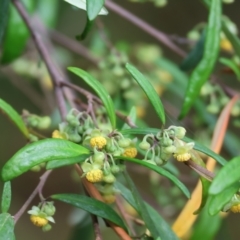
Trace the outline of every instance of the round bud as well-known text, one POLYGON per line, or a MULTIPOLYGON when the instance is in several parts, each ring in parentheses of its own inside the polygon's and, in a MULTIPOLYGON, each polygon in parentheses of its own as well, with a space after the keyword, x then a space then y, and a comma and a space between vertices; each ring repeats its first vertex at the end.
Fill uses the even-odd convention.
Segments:
POLYGON ((208 108, 206 108, 209 113, 216 114, 218 113, 220 109, 218 105, 214 104, 211 104, 206 107, 208 108))
POLYGON ((53 216, 55 214, 56 210, 55 206, 51 203, 47 204, 45 204, 42 209, 42 211, 48 215, 49 216, 53 216))
POLYGON ((173 143, 173 141, 169 138, 162 138, 160 142, 163 147, 171 146, 173 143))
POLYGON ((45 116, 41 118, 40 118, 38 123, 37 128, 41 130, 49 128, 49 127, 51 123, 51 118, 49 116, 45 116))
POLYGON ((39 165, 37 165, 33 167, 32 166, 31 171, 35 172, 39 172, 41 170, 41 166, 39 165))
POLYGON ((103 164, 103 162, 105 158, 105 154, 102 152, 98 152, 94 153, 93 157, 93 161, 96 163, 103 164))
POLYGON ((186 129, 182 127, 176 127, 175 130, 175 135, 178 139, 182 139, 185 135, 186 133, 186 129))
POLYGON ((170 153, 174 153, 176 151, 176 147, 173 145, 166 147, 164 149, 165 152, 170 153))
POLYGON ((66 118, 66 121, 69 123, 76 118, 74 117, 76 116, 71 115, 73 114, 68 114, 66 118))
POLYGON ((69 125, 73 127, 76 127, 80 125, 80 124, 79 120, 75 117, 73 119, 72 118, 70 122, 69 120, 69 125))
POLYGON ((111 172, 114 174, 116 174, 120 172, 120 170, 119 166, 115 165, 114 165, 112 166, 111 167, 111 172))
POLYGON ((240 106, 237 104, 235 104, 232 109, 231 111, 231 115, 235 117, 239 116, 240 114, 240 106))
POLYGON ((114 183, 116 179, 113 174, 109 174, 102 177, 104 178, 102 180, 107 183, 114 183))
POLYGON ((73 142, 78 143, 81 141, 81 136, 80 136, 76 133, 72 134, 69 135, 69 140, 73 142))
POLYGON ((147 142, 147 141, 143 141, 139 144, 139 148, 143 149, 141 150, 146 150, 150 149, 151 146, 150 143, 147 142))
POLYGON ((154 161, 158 166, 161 166, 165 164, 167 162, 163 161, 160 157, 156 157, 155 156, 154 161))
POLYGON ((42 231, 45 232, 49 231, 53 228, 52 227, 50 224, 46 224, 46 225, 42 227, 42 231))
POLYGON ((131 139, 127 138, 128 139, 123 138, 119 140, 118 143, 120 147, 124 148, 128 147, 131 143, 131 139))

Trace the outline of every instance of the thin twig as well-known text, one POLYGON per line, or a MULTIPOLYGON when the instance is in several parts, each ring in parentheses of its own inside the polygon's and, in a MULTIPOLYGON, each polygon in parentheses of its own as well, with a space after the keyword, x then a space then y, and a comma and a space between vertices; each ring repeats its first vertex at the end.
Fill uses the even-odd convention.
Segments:
POLYGON ((59 82, 64 80, 62 76, 59 72, 51 57, 51 56, 45 46, 40 34, 36 31, 34 26, 23 4, 18 0, 12 0, 13 4, 24 21, 29 30, 36 47, 42 58, 46 66, 55 86, 55 95, 57 100, 58 108, 60 112, 62 118, 64 119, 67 113, 66 111, 64 98, 62 93, 61 88, 59 85, 59 82))
POLYGON ((42 188, 43 188, 49 176, 52 171, 53 170, 47 170, 40 178, 40 182, 23 205, 18 212, 14 215, 14 219, 15 223, 16 224, 19 219, 26 210, 30 204, 37 194, 42 192, 42 188))
POLYGON ((102 240, 101 232, 99 226, 98 220, 96 215, 92 214, 91 215, 91 216, 93 224, 95 236, 95 240, 102 240))
POLYGON ((192 169, 201 176, 205 178, 210 181, 212 181, 215 176, 216 175, 212 172, 201 166, 197 164, 191 160, 185 162, 184 163, 192 169))
POLYGON ((107 0, 105 3, 106 7, 115 12, 119 15, 126 19, 137 26, 141 29, 149 34, 173 51, 179 55, 179 56, 184 57, 186 56, 186 53, 171 41, 171 39, 164 33, 151 26, 151 25, 147 23, 140 18, 134 15, 130 12, 126 10, 120 6, 115 3, 111 1, 107 0))

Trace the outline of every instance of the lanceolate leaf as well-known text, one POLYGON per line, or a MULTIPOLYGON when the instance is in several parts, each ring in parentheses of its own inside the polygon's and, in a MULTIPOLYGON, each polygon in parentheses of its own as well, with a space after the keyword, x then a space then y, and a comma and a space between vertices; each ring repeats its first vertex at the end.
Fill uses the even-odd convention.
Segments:
POLYGON ((2 196, 1 206, 1 210, 3 213, 8 212, 11 202, 11 182, 9 181, 7 182, 4 183, 4 184, 2 196))
POLYGON ((121 159, 121 160, 133 162, 146 167, 160 174, 161 175, 166 177, 171 180, 174 184, 180 188, 187 198, 190 198, 190 194, 188 190, 185 185, 181 182, 173 175, 166 170, 155 165, 145 162, 145 161, 133 158, 124 157, 120 156, 121 157, 114 157, 117 159, 121 159))
POLYGON ((144 91, 155 110, 162 123, 165 124, 165 115, 163 106, 160 100, 160 98, 150 82, 145 77, 142 73, 138 71, 135 67, 128 63, 126 64, 126 68, 132 76, 137 82, 143 90, 144 91))
POLYGON ((100 83, 99 81, 98 81, 93 77, 85 71, 81 69, 73 67, 69 67, 68 70, 72 72, 81 78, 95 91, 102 101, 106 109, 108 116, 113 128, 115 128, 116 124, 116 119, 114 107, 112 100, 110 96, 105 89, 100 83))
POLYGON ((210 187, 209 192, 211 194, 215 195, 220 193, 227 188, 240 180, 240 157, 235 157, 230 161, 222 168, 220 170, 217 175, 214 179, 210 187))
POLYGON ((70 159, 70 157, 66 159, 62 159, 50 161, 47 163, 46 168, 48 170, 57 168, 66 166, 75 164, 76 163, 80 163, 85 161, 90 155, 88 154, 82 154, 82 155, 75 157, 71 157, 70 159))
POLYGON ((108 205, 107 204, 92 198, 86 196, 74 194, 56 194, 51 196, 52 199, 58 200, 72 205, 76 207, 84 210, 90 213, 100 217, 108 220, 114 223, 122 228, 126 230, 126 227, 124 223, 117 213, 108 205))
POLYGON ((0 3, 0 45, 4 34, 7 21, 9 10, 8 12, 9 8, 9 4, 10 0, 1 0, 0 3))
POLYGON ((0 239, 5 240, 15 240, 14 229, 14 220, 12 216, 10 214, 6 213, 2 213, 1 215, 0 213, 0 239))
POLYGON ((101 10, 105 2, 104 0, 87 0, 87 11, 88 19, 92 21, 93 20, 95 19, 101 10))
POLYGON ((203 84, 207 81, 210 75, 213 70, 218 54, 219 50, 220 37, 221 25, 221 0, 212 0, 211 3, 209 19, 206 35, 206 42, 205 42, 203 58, 194 70, 191 75, 189 81, 182 109, 181 108, 180 118, 182 118, 187 114, 194 102, 198 96, 201 88, 203 84))
POLYGON ((151 217, 148 211, 146 206, 136 188, 135 185, 129 175, 125 172, 124 175, 128 185, 130 189, 133 194, 134 199, 136 204, 137 210, 138 208, 139 213, 143 220, 146 225, 147 229, 149 230, 151 234, 154 239, 158 239, 159 236, 160 238, 159 228, 157 227, 158 225, 158 223, 154 222, 151 217))
MULTIPOLYGON (((194 149, 207 155, 211 157, 216 160, 216 161, 222 165, 224 165, 228 162, 226 160, 219 155, 215 153, 211 150, 203 145, 200 144, 189 138, 185 137, 184 136, 183 141, 187 142, 195 142, 194 149)), ((121 130, 121 133, 124 135, 137 135, 135 134, 143 135, 150 134, 148 133, 156 134, 160 131, 161 131, 160 129, 150 128, 133 128, 131 129, 127 129, 121 130)))
POLYGON ((216 195, 211 196, 209 204, 209 213, 210 215, 214 215, 218 213, 224 206, 226 204, 230 201, 233 196, 238 190, 240 186, 240 184, 239 183, 235 183, 235 184, 223 190, 223 191, 216 195))
POLYGON ((41 140, 37 142, 27 145, 21 149, 10 159, 5 164, 2 169, 2 178, 4 181, 8 181, 22 174, 32 168, 32 167, 41 163, 59 159, 63 159, 75 157, 79 156, 83 154, 89 154, 89 150, 79 145, 66 140, 58 139, 44 139, 46 140, 41 140))
MULTIPOLYGON (((26 45, 27 41, 29 37, 29 32, 24 22, 18 13, 16 9, 12 6, 10 6, 10 12, 8 20, 8 24, 6 30, 3 44, 2 48, 3 50, 2 55, 1 62, 5 64, 9 63, 22 54, 26 45)), ((28 12, 32 12, 34 10, 36 1, 32 0, 23 0, 24 6, 27 8, 28 12)))
POLYGON ((9 119, 13 121, 13 122, 25 136, 26 137, 28 138, 29 133, 20 115, 7 103, 2 99, 0 99, 0 111, 1 111, 6 114, 9 118, 9 119))
MULTIPOLYGON (((177 236, 175 234, 171 229, 171 228, 168 224, 155 209, 145 202, 144 203, 145 205, 153 222, 159 224, 157 225, 159 236, 160 236, 162 240, 166 239, 169 240, 178 240, 177 236)), ((137 205, 134 199, 132 192, 124 186, 124 185, 117 181, 115 184, 115 186, 121 193, 121 194, 129 204, 135 208, 138 213, 139 211, 139 210, 137 205)))

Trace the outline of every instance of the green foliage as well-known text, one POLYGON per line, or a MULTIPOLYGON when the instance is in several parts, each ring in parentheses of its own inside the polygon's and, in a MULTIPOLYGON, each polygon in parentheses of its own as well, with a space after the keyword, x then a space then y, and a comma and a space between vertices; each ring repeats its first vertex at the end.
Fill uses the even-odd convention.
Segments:
POLYGON ((107 112, 108 116, 113 128, 114 129, 116 125, 116 118, 114 108, 114 106, 111 98, 104 88, 98 81, 85 71, 81 69, 73 67, 69 67, 68 70, 72 72, 84 80, 97 94, 102 101, 103 105, 104 105, 107 112))
POLYGON ((79 156, 83 154, 87 154, 90 152, 86 148, 66 140, 58 139, 48 139, 44 140, 41 140, 37 142, 27 145, 21 149, 11 158, 6 162, 2 169, 2 177, 3 181, 8 181, 20 175, 29 170, 33 167, 41 163, 59 159, 64 159, 79 156))
MULTIPOLYGON (((148 203, 144 202, 145 205, 151 219, 151 222, 157 223, 157 227, 159 235, 161 238, 162 239, 174 240, 178 240, 177 236, 175 234, 171 229, 171 228, 167 223, 155 209, 151 207, 148 203)), ((117 189, 121 191, 121 194, 130 205, 134 207, 137 211, 138 212, 140 212, 138 205, 135 200, 133 194, 133 192, 131 191, 122 184, 120 182, 116 182, 115 185, 117 188, 117 189)))
POLYGON ((161 175, 166 177, 170 180, 177 186, 178 186, 188 199, 189 197, 190 199, 190 195, 189 191, 184 184, 180 181, 179 181, 177 177, 176 177, 166 170, 162 168, 152 164, 145 161, 139 160, 139 159, 123 157, 116 157, 116 159, 120 159, 125 161, 129 161, 146 167, 156 172, 161 175))
POLYGON ((137 82, 143 90, 147 96, 149 100, 154 108, 159 118, 164 125, 165 123, 165 115, 163 106, 157 93, 154 89, 150 82, 133 66, 131 64, 127 63, 126 66, 126 68, 133 77, 137 82))
POLYGON ((95 199, 80 195, 74 194, 56 194, 51 196, 52 199, 61 201, 67 203, 76 207, 84 210, 90 213, 110 221, 121 227, 126 230, 126 226, 122 220, 119 216, 111 207, 104 203, 95 199))
POLYGON ((14 229, 14 220, 12 216, 8 213, 3 213, 1 214, 0 215, 0 239, 13 240, 15 240, 14 229))
POLYGON ((235 184, 226 188, 219 193, 210 197, 209 206, 209 213, 210 215, 214 215, 220 212, 223 208, 231 199, 235 193, 236 193, 240 186, 238 183, 235 183, 235 184))
POLYGON ((240 157, 235 157, 230 161, 222 168, 220 170, 217 175, 214 179, 209 190, 209 193, 213 195, 219 194, 230 186, 239 181, 240 179, 240 157))
POLYGON ((105 1, 106 0, 88 0, 86 1, 87 5, 87 15, 89 20, 91 21, 95 19, 101 10, 104 5, 105 1))
POLYGON ((220 62, 231 69, 232 69, 236 76, 237 76, 238 80, 240 80, 240 72, 239 67, 233 60, 225 58, 220 58, 219 61, 220 62))
POLYGON ((187 114, 197 97, 203 84, 207 81, 213 69, 218 56, 220 39, 221 23, 221 0, 212 0, 210 10, 209 20, 206 32, 206 40, 204 48, 203 58, 194 70, 191 75, 186 92, 182 109, 181 108, 180 118, 183 118, 187 114))
POLYGON ((0 110, 7 115, 12 122, 16 125, 23 134, 24 136, 28 138, 29 137, 29 133, 28 130, 25 125, 20 115, 7 103, 2 99, 0 99, 0 110))
MULTIPOLYGON (((29 31, 21 17, 19 15, 16 9, 12 6, 10 6, 10 11, 7 28, 5 34, 3 45, 3 51, 1 59, 1 63, 6 64, 10 63, 11 62, 22 54, 26 45, 27 41, 29 37, 29 31)), ((33 0, 25 0, 23 1, 28 11, 31 12, 35 9, 35 1, 33 0)))
POLYGON ((8 211, 10 207, 11 201, 11 194, 12 196, 11 189, 11 182, 9 181, 4 183, 3 191, 2 195, 1 208, 2 213, 4 213, 8 212, 8 211))

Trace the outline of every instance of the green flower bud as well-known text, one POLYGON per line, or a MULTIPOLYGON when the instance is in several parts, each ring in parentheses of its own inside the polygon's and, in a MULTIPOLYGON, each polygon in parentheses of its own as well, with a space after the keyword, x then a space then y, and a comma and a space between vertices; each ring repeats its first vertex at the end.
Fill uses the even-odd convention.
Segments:
POLYGON ((93 163, 92 165, 92 169, 101 169, 102 168, 102 164, 97 163, 93 163))
POLYGON ((127 148, 131 143, 131 139, 127 138, 128 139, 122 138, 124 139, 120 139, 118 142, 119 146, 123 148, 127 148))
POLYGON ((209 113, 215 114, 219 113, 220 109, 218 105, 216 104, 211 104, 206 107, 208 108, 206 108, 209 113))
POLYGON ((42 211, 48 215, 49 216, 53 216, 55 213, 56 209, 52 202, 51 203, 49 202, 47 203, 43 206, 42 211))
POLYGON ((167 153, 174 153, 176 149, 177 148, 173 145, 170 146, 166 147, 165 147, 163 151, 165 151, 167 153))
POLYGON ((235 117, 239 116, 240 114, 240 106, 237 104, 235 104, 232 109, 231 111, 231 115, 235 117))
POLYGON ((181 139, 185 136, 186 132, 186 129, 182 127, 176 127, 175 130, 175 137, 179 138, 177 139, 181 139))
POLYGON ((102 152, 95 152, 93 156, 93 161, 96 163, 103 164, 103 162, 105 158, 105 154, 102 152))
POLYGON ((119 166, 115 165, 114 165, 112 166, 111 167, 111 172, 114 174, 116 174, 120 172, 120 170, 119 166))
POLYGON ((139 144, 139 148, 143 149, 141 150, 146 150, 150 149, 151 146, 150 143, 147 142, 147 141, 143 141, 139 144))
POLYGON ((52 227, 50 224, 46 224, 46 225, 42 227, 42 231, 45 232, 49 231, 53 228, 52 227))
POLYGON ((41 130, 49 128, 49 127, 51 123, 51 118, 49 116, 45 116, 40 118, 38 123, 37 128, 41 130))
POLYGON ((170 146, 174 143, 173 142, 170 138, 163 138, 160 140, 160 144, 164 147, 170 146))
POLYGON ((78 143, 81 141, 81 136, 80 136, 76 133, 72 134, 69 134, 69 138, 68 139, 73 142, 78 143))
POLYGON ((107 183, 114 183, 116 179, 114 175, 110 173, 110 174, 103 176, 103 179, 102 180, 107 183))
POLYGON ((156 157, 155 156, 154 161, 156 164, 156 165, 161 166, 165 164, 167 162, 163 161, 160 157, 156 157))
POLYGON ((32 166, 31 171, 35 172, 39 172, 41 170, 41 166, 39 165, 37 165, 33 167, 32 166))

